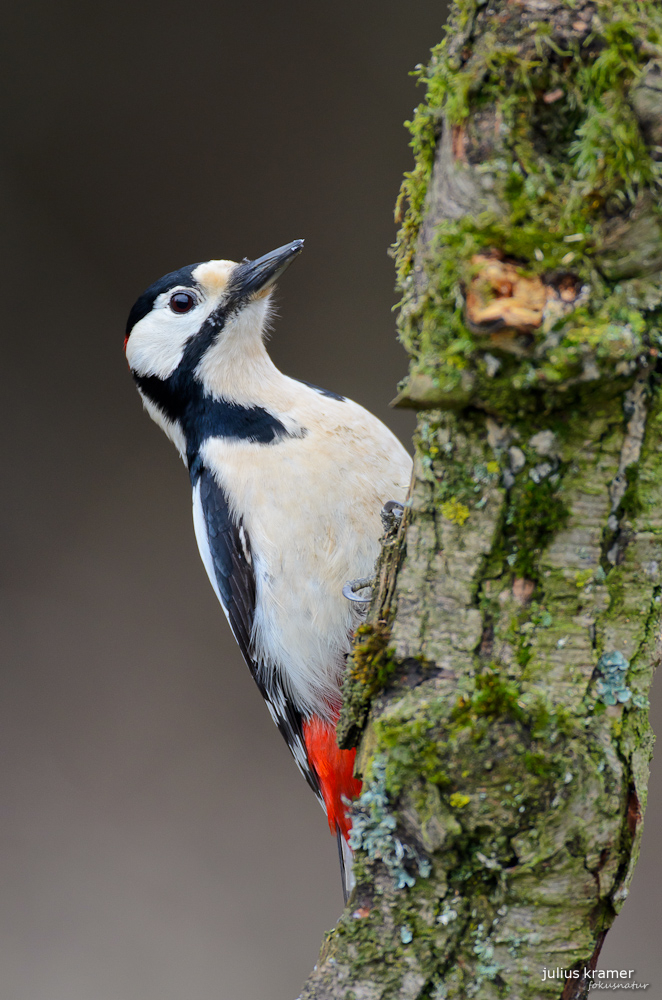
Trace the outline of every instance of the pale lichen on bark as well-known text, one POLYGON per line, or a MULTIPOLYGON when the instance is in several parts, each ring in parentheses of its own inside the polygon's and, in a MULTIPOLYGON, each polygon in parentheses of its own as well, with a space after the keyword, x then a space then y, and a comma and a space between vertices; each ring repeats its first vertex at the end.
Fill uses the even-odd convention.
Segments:
POLYGON ((339 736, 343 746, 358 745, 357 768, 366 785, 357 809, 356 889, 342 918, 329 937, 301 998, 352 1000, 583 997, 589 980, 542 981, 542 967, 582 970, 594 966, 605 934, 626 897, 640 842, 652 740, 647 719, 647 692, 658 660, 662 561, 662 396, 657 366, 662 340, 662 215, 658 207, 662 162, 662 5, 631 0, 462 0, 454 5, 448 34, 420 74, 428 93, 411 124, 416 165, 403 184, 402 228, 396 250, 402 294, 400 329, 412 363, 396 402, 419 410, 412 495, 402 527, 386 540, 371 610, 348 668, 339 736))

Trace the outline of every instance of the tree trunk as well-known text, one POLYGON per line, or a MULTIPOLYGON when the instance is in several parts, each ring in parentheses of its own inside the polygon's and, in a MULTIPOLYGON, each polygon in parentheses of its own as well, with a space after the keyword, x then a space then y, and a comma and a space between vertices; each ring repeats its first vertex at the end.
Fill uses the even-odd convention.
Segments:
POLYGON ((386 537, 371 608, 348 668, 339 737, 342 746, 358 745, 357 767, 365 788, 354 809, 357 887, 301 995, 302 1000, 585 997, 604 936, 626 898, 641 834, 651 747, 647 694, 658 658, 662 554, 662 398, 657 364, 662 334, 662 216, 658 208, 662 161, 662 4, 623 0, 457 0, 446 36, 420 74, 428 93, 410 125, 417 166, 405 179, 400 209, 405 211, 396 251, 402 292, 401 335, 412 362, 396 402, 419 410, 413 491, 400 528, 386 537), (563 978, 543 978, 543 969, 562 970, 563 978))

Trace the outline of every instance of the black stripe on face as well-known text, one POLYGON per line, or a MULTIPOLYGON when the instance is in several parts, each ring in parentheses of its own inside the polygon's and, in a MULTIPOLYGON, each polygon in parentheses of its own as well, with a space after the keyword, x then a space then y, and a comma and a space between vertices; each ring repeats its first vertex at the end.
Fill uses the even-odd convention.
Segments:
POLYGON ((195 287, 196 283, 191 274, 200 264, 193 264, 167 274, 151 285, 135 302, 130 312, 126 329, 126 336, 129 336, 133 327, 151 311, 158 296, 176 286, 195 287))

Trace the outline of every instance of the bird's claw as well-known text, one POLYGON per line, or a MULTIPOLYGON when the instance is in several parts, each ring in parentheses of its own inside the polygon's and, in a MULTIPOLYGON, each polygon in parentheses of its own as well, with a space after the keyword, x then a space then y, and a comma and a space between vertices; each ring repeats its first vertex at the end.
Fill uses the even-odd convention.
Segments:
MULTIPOLYGON (((374 580, 370 578, 362 578, 348 581, 343 587, 342 592, 344 597, 348 600, 355 603, 367 604, 371 599, 374 580), (371 593, 366 597, 358 596, 357 592, 368 588, 371 593)), ((404 511, 404 506, 400 501, 390 500, 382 506, 381 516, 384 529, 387 534, 396 529, 402 518, 404 511)))
POLYGON ((401 502, 390 500, 383 505, 381 512, 381 517, 383 526, 386 534, 396 529, 400 522, 404 513, 404 506, 401 502))
POLYGON ((373 578, 361 578, 349 581, 343 586, 342 593, 345 598, 353 602, 366 604, 370 601, 372 594, 372 590, 373 578), (357 596, 356 592, 370 587, 371 593, 366 597, 357 596))

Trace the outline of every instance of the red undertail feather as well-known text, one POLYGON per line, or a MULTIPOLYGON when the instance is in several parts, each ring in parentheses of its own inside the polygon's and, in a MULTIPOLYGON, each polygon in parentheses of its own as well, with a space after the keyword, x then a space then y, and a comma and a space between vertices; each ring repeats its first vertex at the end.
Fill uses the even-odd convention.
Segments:
POLYGON ((303 721, 303 732, 308 758, 318 775, 330 829, 334 835, 338 828, 345 839, 348 840, 351 824, 346 814, 343 796, 351 800, 360 794, 362 785, 361 781, 353 777, 356 750, 342 750, 337 746, 335 724, 321 719, 317 715, 303 721))

